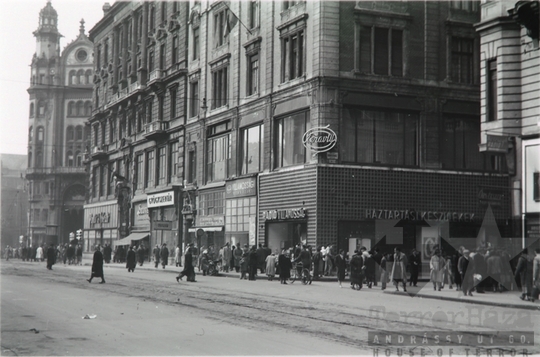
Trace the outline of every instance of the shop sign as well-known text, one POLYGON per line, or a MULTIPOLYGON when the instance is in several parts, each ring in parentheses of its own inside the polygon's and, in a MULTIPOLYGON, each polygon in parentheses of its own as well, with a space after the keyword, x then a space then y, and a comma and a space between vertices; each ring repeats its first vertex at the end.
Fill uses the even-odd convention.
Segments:
POLYGON ((478 193, 478 198, 479 202, 482 207, 489 205, 496 207, 501 207, 503 201, 505 197, 505 194, 503 190, 495 190, 481 187, 478 193))
POLYGON ((149 215, 149 211, 146 205, 146 202, 142 203, 140 203, 135 205, 134 225, 137 226, 141 226, 148 225, 150 221, 149 215))
POLYGON ((147 197, 147 206, 148 208, 164 206, 174 205, 174 191, 171 191, 167 192, 161 193, 149 195, 147 197))
POLYGON ((110 213, 108 212, 101 212, 94 214, 90 214, 89 218, 89 222, 90 226, 94 226, 96 224, 110 223, 110 213))
POLYGON ((331 125, 328 125, 324 127, 315 127, 310 129, 304 133, 302 140, 305 147, 310 150, 314 154, 331 150, 335 146, 337 142, 337 135, 333 130, 328 127, 331 125))
POLYGON ((139 204, 137 208, 137 216, 148 216, 149 214, 148 208, 142 204, 139 204))
POLYGON ((307 217, 307 213, 303 207, 298 209, 275 210, 265 211, 262 212, 262 216, 263 220, 278 220, 299 219, 303 219, 307 217))
POLYGON ((182 209, 181 213, 184 215, 192 215, 193 213, 193 208, 191 204, 185 204, 182 209))
POLYGON ((474 222, 475 213, 450 212, 430 211, 399 210, 366 209, 365 214, 366 218, 371 219, 391 219, 402 220, 419 221, 423 220, 440 221, 463 222, 474 222))
POLYGON ((487 135, 485 143, 479 144, 480 150, 481 152, 500 153, 507 153, 509 149, 509 137, 505 136, 487 135))
POLYGON ((172 222, 170 221, 154 221, 153 224, 153 229, 156 230, 172 230, 172 222))
POLYGON ((230 199, 239 197, 256 196, 257 194, 257 182, 255 177, 251 177, 249 178, 241 179, 230 181, 226 183, 226 198, 230 199))
POLYGON ((540 217, 536 216, 538 217, 527 217, 526 220, 525 228, 526 232, 526 238, 533 238, 540 239, 540 217))
POLYGON ((46 229, 44 228, 33 228, 33 233, 36 234, 46 234, 46 229))
POLYGON ((224 226, 224 222, 225 222, 224 216, 199 216, 198 219, 198 223, 197 225, 201 227, 220 226, 224 226))

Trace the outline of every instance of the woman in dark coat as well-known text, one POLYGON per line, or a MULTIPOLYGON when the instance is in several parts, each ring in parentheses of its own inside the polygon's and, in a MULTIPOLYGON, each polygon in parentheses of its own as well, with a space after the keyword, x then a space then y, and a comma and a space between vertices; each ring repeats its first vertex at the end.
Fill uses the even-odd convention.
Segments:
POLYGON ((164 270, 165 268, 165 266, 168 265, 169 253, 169 251, 166 244, 164 243, 161 248, 160 253, 161 263, 164 270))
POLYGON ((47 269, 52 270, 52 265, 54 265, 56 261, 56 250, 53 244, 51 242, 50 246, 47 251, 47 269))
POLYGON ((103 255, 100 250, 101 248, 98 244, 94 253, 93 258, 92 271, 90 279, 86 279, 90 284, 92 280, 95 277, 101 277, 102 281, 99 283, 105 283, 105 281, 103 271, 103 255))
POLYGON ((355 284, 361 290, 364 277, 364 268, 365 266, 364 261, 364 257, 357 252, 359 251, 355 251, 352 257, 350 262, 351 274, 351 288, 355 289, 355 284))
POLYGON ((335 259, 335 263, 337 268, 337 276, 340 288, 342 287, 342 283, 345 279, 346 267, 346 261, 344 255, 344 250, 340 250, 339 255, 337 255, 335 259))
POLYGON ((128 272, 134 272, 135 266, 136 268, 137 259, 135 251, 133 246, 130 246, 129 250, 128 250, 126 262, 126 267, 128 270, 128 272))
POLYGON ((252 247, 248 255, 249 280, 256 280, 256 277, 258 265, 258 257, 256 249, 256 246, 252 246, 252 247))
POLYGON ((191 243, 185 254, 184 259, 184 268, 176 278, 177 282, 178 282, 184 277, 182 276, 187 276, 187 280, 191 282, 195 282, 195 273, 193 263, 193 257, 191 251, 193 248, 193 244, 191 243))
POLYGON ((286 279, 290 279, 291 275, 290 274, 292 267, 292 263, 290 259, 288 257, 285 252, 285 250, 283 250, 281 254, 278 257, 279 275, 281 284, 287 284, 286 279))

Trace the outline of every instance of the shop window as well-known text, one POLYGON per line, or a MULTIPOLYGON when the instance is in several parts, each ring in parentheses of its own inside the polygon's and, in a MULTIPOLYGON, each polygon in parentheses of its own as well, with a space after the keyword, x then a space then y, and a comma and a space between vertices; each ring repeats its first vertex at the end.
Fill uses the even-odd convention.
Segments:
POLYGON ((386 28, 373 26, 362 26, 360 30, 360 70, 365 73, 370 73, 389 76, 403 76, 403 30, 395 28, 386 28))
POLYGON ((249 217, 256 217, 256 213, 257 201, 256 197, 245 197, 247 198, 232 199, 226 200, 226 232, 249 232, 249 217))
POLYGON ((344 108, 342 135, 340 156, 344 162, 367 163, 394 165, 417 166, 419 121, 417 113, 365 110, 358 108, 344 108))
POLYGON ((224 215, 224 205, 225 201, 224 196, 224 191, 219 191, 217 192, 212 192, 208 193, 200 194, 200 212, 201 216, 218 215, 224 215))
POLYGON ((263 132, 263 124, 252 127, 241 129, 241 155, 239 159, 241 166, 241 175, 252 173, 260 172, 262 163, 262 152, 263 154, 262 146, 263 142, 262 138, 263 132))
POLYGON ((145 188, 152 187, 154 186, 155 172, 155 165, 154 152, 153 150, 146 152, 146 157, 145 184, 145 188))
POLYGON ((484 158, 477 148, 480 141, 480 122, 478 118, 448 117, 443 118, 443 125, 440 143, 441 150, 440 155, 443 168, 448 169, 467 169, 480 170, 484 168, 484 158))
POLYGON ((309 111, 304 111, 296 114, 276 119, 276 149, 275 147, 276 157, 275 167, 283 167, 305 163, 311 155, 310 151, 303 144, 302 138, 305 132, 311 128, 311 124, 309 118, 309 111))
POLYGON ((451 75, 452 81, 460 83, 471 84, 473 83, 473 69, 474 39, 466 38, 452 37, 451 42, 451 75))

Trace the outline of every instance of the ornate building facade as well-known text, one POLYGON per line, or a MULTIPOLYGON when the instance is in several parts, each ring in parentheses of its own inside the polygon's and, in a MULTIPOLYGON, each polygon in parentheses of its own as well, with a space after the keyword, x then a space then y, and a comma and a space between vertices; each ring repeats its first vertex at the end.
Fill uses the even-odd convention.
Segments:
POLYGON ((32 245, 50 243, 68 243, 70 233, 82 228, 83 224, 83 208, 86 192, 86 172, 83 164, 85 148, 89 141, 89 132, 86 128, 86 120, 90 117, 92 105, 92 61, 93 45, 85 34, 84 23, 82 19, 78 37, 70 43, 61 52, 60 45, 61 35, 58 31, 58 14, 49 1, 40 13, 38 28, 34 33, 36 40, 36 50, 31 63, 31 83, 28 92, 30 97, 29 110, 28 149, 28 168, 25 175, 28 181, 29 211, 28 235, 32 245))
POLYGON ((90 38, 94 44, 95 59, 93 80, 94 90, 92 115, 88 122, 91 129, 91 142, 87 162, 90 175, 89 196, 85 206, 84 227, 84 238, 91 245, 142 243, 147 247, 165 243, 171 248, 181 243, 183 222, 178 203, 181 199, 184 170, 184 135, 186 96, 186 29, 188 2, 116 2, 113 6, 105 5, 103 18, 90 30, 90 38))
POLYGON ((498 0, 486 2, 481 5, 482 17, 476 28, 481 38, 481 118, 482 138, 481 151, 505 154, 511 176, 505 186, 499 190, 512 197, 512 217, 514 222, 518 222, 515 236, 523 238, 523 247, 540 247, 540 79, 539 16, 540 1, 507 1, 498 0))

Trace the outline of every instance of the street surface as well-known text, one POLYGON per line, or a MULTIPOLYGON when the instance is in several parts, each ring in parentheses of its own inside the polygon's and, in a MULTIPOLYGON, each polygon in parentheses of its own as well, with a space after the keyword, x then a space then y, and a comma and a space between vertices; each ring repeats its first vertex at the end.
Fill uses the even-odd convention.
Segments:
POLYGON ((86 280, 90 275, 90 266, 55 265, 52 271, 47 270, 44 263, 33 263, 16 260, 1 260, 1 353, 6 356, 23 355, 94 356, 124 355, 141 356, 172 355, 240 355, 251 356, 274 355, 366 355, 370 356, 427 355, 466 355, 495 356, 517 354, 540 355, 540 311, 484 305, 383 293, 380 288, 353 290, 345 283, 341 289, 335 281, 314 281, 312 285, 303 285, 299 282, 287 285, 261 277, 257 281, 239 280, 236 273, 215 277, 197 275, 197 283, 176 282, 175 277, 180 268, 155 269, 149 264, 130 273, 119 264, 110 264, 105 267, 106 284, 98 284, 98 277, 90 285, 86 280), (392 342, 382 339, 377 347, 373 345, 373 334, 384 336, 400 334, 410 344, 399 345, 396 335, 392 342), (435 332, 441 339, 450 338, 452 342, 445 345, 435 344, 432 338, 435 332), (427 335, 430 339, 428 343, 421 342, 427 335), (84 315, 95 316, 91 319, 83 319, 84 315), (487 332, 493 339, 485 338, 487 332))

